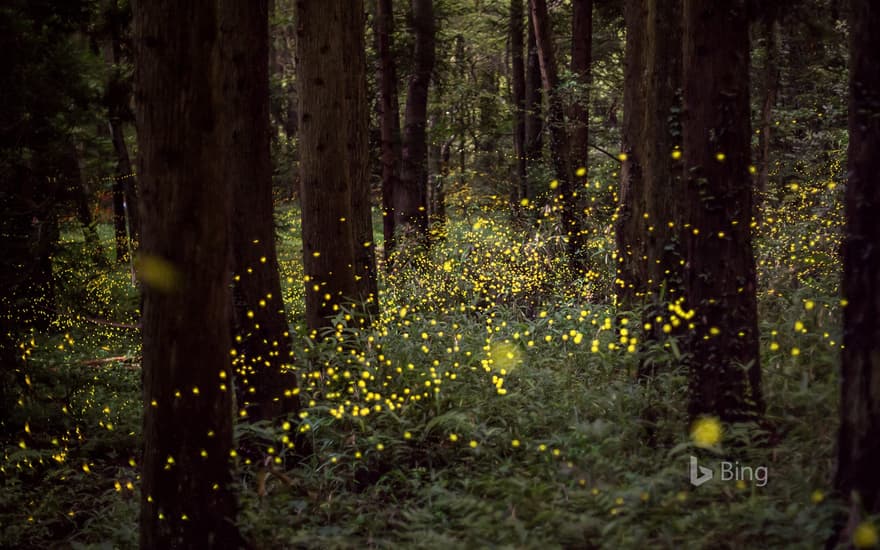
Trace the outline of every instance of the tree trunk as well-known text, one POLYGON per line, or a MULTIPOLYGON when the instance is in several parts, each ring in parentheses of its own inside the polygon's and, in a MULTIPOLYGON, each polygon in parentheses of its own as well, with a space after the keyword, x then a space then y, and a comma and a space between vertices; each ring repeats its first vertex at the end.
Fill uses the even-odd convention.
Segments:
POLYGON ((73 196, 78 220, 82 228, 86 247, 94 263, 99 266, 107 266, 107 260, 103 250, 97 230, 97 223, 92 214, 88 184, 83 177, 76 147, 71 143, 67 148, 64 163, 63 177, 70 180, 69 189, 73 196))
POLYGON ((571 58, 571 69, 578 85, 579 93, 571 108, 571 158, 575 168, 588 168, 589 119, 589 93, 591 66, 592 16, 593 0, 573 0, 571 58))
POLYGON ((685 0, 683 10, 684 30, 683 68, 685 116, 683 130, 685 168, 688 179, 681 203, 683 226, 682 242, 686 263, 684 274, 686 305, 695 311, 694 328, 688 332, 687 348, 691 355, 691 397, 689 411, 692 417, 704 414, 719 416, 724 422, 749 419, 764 411, 760 383, 755 270, 751 239, 753 196, 749 173, 750 132, 748 19, 745 0, 685 0))
POLYGON ((351 302, 357 294, 355 276, 354 225, 352 221, 352 187, 349 179, 352 172, 349 163, 349 139, 341 129, 349 128, 349 117, 360 110, 350 107, 348 87, 351 80, 340 68, 348 65, 350 57, 359 54, 345 51, 353 42, 345 38, 351 16, 345 12, 357 9, 352 0, 326 0, 322 2, 296 2, 297 38, 297 79, 299 86, 301 200, 304 264, 306 278, 306 315, 309 328, 315 331, 328 325, 341 306, 351 302))
POLYGON ((215 63, 217 40, 215 1, 209 0, 136 2, 134 15, 137 52, 138 125, 140 141, 139 171, 142 184, 143 234, 141 272, 145 298, 143 320, 144 451, 142 473, 140 531, 140 548, 212 548, 236 546, 240 539, 235 522, 236 506, 229 456, 233 449, 229 319, 231 314, 229 221, 232 211, 231 192, 218 161, 229 151, 220 151, 218 109, 225 100, 215 87, 215 72, 225 69, 215 63))
POLYGON ((513 140, 515 160, 515 175, 513 191, 511 196, 515 209, 518 205, 519 201, 525 197, 527 169, 525 145, 526 135, 525 109, 526 79, 524 55, 524 19, 523 0, 510 0, 509 41, 511 52, 511 71, 513 115, 513 140))
POLYGON ((364 313, 371 315, 378 313, 378 295, 374 237, 373 233, 370 182, 369 140, 365 44, 364 30, 365 24, 363 0, 350 0, 351 8, 343 13, 347 30, 344 34, 346 57, 346 100, 350 109, 346 130, 351 199, 352 228, 354 243, 356 293, 354 297, 364 313))
POLYGON ((382 208, 385 268, 390 270, 389 258, 394 249, 395 228, 394 191, 400 184, 401 133, 397 86, 396 66, 393 55, 393 17, 392 0, 377 0, 376 5, 375 30, 376 49, 379 62, 377 72, 377 79, 379 90, 379 119, 381 138, 382 182, 382 208))
POLYGON ((520 194, 523 198, 533 199, 534 197, 529 185, 528 174, 530 167, 541 162, 543 146, 542 83, 539 58, 532 19, 531 10, 527 12, 527 34, 526 48, 527 54, 525 80, 525 133, 524 154, 526 161, 526 178, 522 183, 520 194))
POLYGON ((772 116, 777 97, 780 79, 780 70, 778 60, 778 22, 772 17, 764 21, 764 34, 766 54, 763 75, 763 85, 764 97, 762 102, 758 157, 757 162, 758 170, 756 215, 760 215, 760 204, 766 193, 769 179, 771 135, 772 129, 772 116))
POLYGON ((112 186, 113 216, 116 257, 116 261, 120 263, 128 262, 130 258, 128 235, 127 229, 125 196, 124 185, 124 175, 118 163, 115 177, 112 186))
POLYGON ((576 199, 572 185, 573 177, 570 161, 570 144, 565 126, 564 109, 561 96, 558 89, 559 84, 553 38, 545 0, 530 0, 532 18, 544 90, 548 97, 548 124, 550 128, 550 144, 555 174, 558 184, 556 197, 561 204, 562 216, 562 233, 565 238, 569 265, 574 275, 583 273, 583 247, 584 237, 577 210, 576 199))
POLYGON ((232 328, 236 337, 234 365, 240 390, 236 403, 254 420, 270 420, 299 409, 296 376, 290 369, 293 357, 281 290, 276 249, 270 154, 268 16, 267 0, 218 0, 219 62, 223 70, 215 75, 215 85, 224 100, 217 110, 218 132, 222 154, 217 159, 220 171, 232 194, 233 212, 230 221, 232 244, 233 297, 232 328))
POLYGON ((140 239, 140 221, 137 185, 137 179, 130 158, 124 135, 124 127, 121 121, 111 119, 110 124, 111 136, 115 152, 117 156, 116 177, 114 184, 114 202, 117 191, 117 186, 121 186, 121 191, 124 202, 123 214, 127 223, 122 226, 123 231, 127 226, 130 241, 129 245, 132 251, 135 250, 140 239))
POLYGON ((413 57, 414 61, 412 75, 410 79, 405 112, 400 187, 394 191, 395 215, 395 228, 406 233, 411 233, 417 242, 426 243, 428 234, 426 194, 427 178, 427 151, 426 132, 428 91, 435 60, 435 27, 433 9, 433 0, 411 0, 412 22, 415 43, 413 57))
MULTIPOLYGON (((616 224, 619 269, 616 288, 618 305, 624 312, 645 304, 643 323, 646 341, 663 339, 662 323, 655 323, 654 317, 668 315, 667 303, 672 302, 680 295, 680 263, 677 228, 668 224, 677 222, 676 201, 681 195, 681 132, 679 119, 681 76, 681 5, 679 0, 628 0, 624 7, 627 30, 622 148, 626 155, 621 172, 620 206, 616 224)), ((648 363, 642 362, 639 374, 651 374, 648 363)))
POLYGON ((855 498, 851 507, 850 526, 858 524, 860 510, 869 515, 880 513, 880 415, 880 346, 880 250, 876 247, 880 240, 880 225, 876 222, 880 215, 880 157, 876 154, 880 147, 880 68, 876 55, 880 45, 880 6, 870 0, 853 0, 850 5, 850 68, 849 141, 848 158, 849 178, 846 190, 846 228, 842 290, 847 302, 844 312, 844 331, 841 362, 841 415, 835 485, 842 498, 855 498))

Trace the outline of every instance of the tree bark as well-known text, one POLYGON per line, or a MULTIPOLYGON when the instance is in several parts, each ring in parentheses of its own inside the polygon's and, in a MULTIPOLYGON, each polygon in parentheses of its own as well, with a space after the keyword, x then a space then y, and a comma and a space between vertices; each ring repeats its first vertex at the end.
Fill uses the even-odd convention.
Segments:
POLYGON ((355 3, 348 0, 328 0, 321 2, 296 2, 297 36, 297 78, 299 85, 299 99, 301 166, 301 200, 304 264, 306 279, 306 315, 309 328, 316 331, 328 325, 341 306, 349 304, 356 296, 355 266, 356 262, 352 208, 351 168, 349 164, 349 139, 341 129, 349 128, 349 119, 356 111, 349 104, 348 84, 351 80, 339 69, 348 65, 351 52, 346 51, 349 16, 346 12, 355 9, 355 3))
POLYGON ((393 15, 392 0, 377 0, 376 5, 375 30, 376 50, 379 61, 377 71, 377 81, 379 85, 379 118, 381 138, 382 182, 382 209, 385 268, 391 269, 389 258, 394 249, 395 235, 394 191, 400 184, 401 132, 397 85, 396 65, 393 55, 393 15))
POLYGON ((764 94, 761 110, 761 123, 757 164, 758 166, 756 214, 760 214, 760 203, 766 193, 769 179, 771 138, 772 132, 772 116, 777 97, 780 80, 780 70, 778 60, 778 29, 779 25, 776 19, 769 16, 764 22, 765 56, 765 63, 763 73, 763 90, 764 94))
MULTIPOLYGON (((624 10, 627 30, 622 148, 626 156, 621 169, 620 206, 615 227, 618 251, 617 304, 624 312, 645 305, 643 321, 645 341, 663 339, 662 323, 655 323, 654 317, 668 315, 667 304, 676 300, 681 291, 676 202, 681 195, 681 130, 680 126, 681 48, 681 4, 679 0, 627 0, 624 10)), ((641 362, 639 374, 651 374, 652 364, 641 362)))
POLYGON ((511 52, 511 72, 513 115, 513 140, 515 160, 515 177, 513 191, 511 196, 515 209, 518 205, 519 201, 525 197, 527 169, 525 145, 526 139, 525 104, 526 88, 526 79, 524 53, 524 17, 523 0, 510 0, 509 41, 511 52))
POLYGON ((574 275, 583 273, 583 249, 584 237, 577 210, 576 198, 572 184, 573 178, 570 161, 570 142, 566 131, 563 102, 558 89, 559 83, 553 38, 545 0, 530 0, 531 11, 544 91, 548 98, 548 114, 547 121, 550 128, 550 144, 555 174, 558 184, 557 198, 561 204, 562 216, 562 233, 565 238, 569 265, 574 275))
POLYGON ((415 43, 413 55, 413 69, 409 83, 405 113, 400 185, 394 192, 395 214, 395 226, 398 232, 411 233, 417 242, 427 243, 428 233, 426 194, 427 180, 427 146, 426 133, 428 92, 435 61, 435 26, 433 10, 433 0, 411 0, 412 26, 415 43))
POLYGON ((880 157, 876 154, 880 147, 880 73, 876 53, 880 47, 880 6, 870 0, 853 0, 850 5, 850 36, 849 127, 850 137, 848 155, 849 178, 846 189, 846 225, 842 290, 847 303, 843 311, 844 332, 841 361, 841 416, 835 486, 843 499, 852 498, 850 525, 858 524, 860 508, 869 515, 880 512, 880 414, 880 349, 877 344, 880 340, 880 273, 880 226, 876 223, 880 215, 880 157))
POLYGON ((695 311, 693 330, 689 330, 686 344, 691 356, 690 413, 692 417, 708 414, 729 422, 750 419, 763 412, 758 338, 755 267, 751 238, 753 196, 748 167, 750 159, 749 50, 748 19, 745 0, 685 0, 683 10, 684 30, 683 68, 685 117, 683 127, 685 169, 688 177, 681 201, 683 228, 682 241, 685 258, 684 283, 687 306, 695 311))
POLYGON ((579 93, 571 108, 571 157, 574 168, 588 168, 589 119, 589 89, 591 77, 592 10, 593 6, 593 0, 573 0, 571 58, 571 69, 578 85, 579 93))
POLYGON ((233 304, 232 327, 236 337, 234 365, 240 390, 237 401, 253 420, 271 419, 299 410, 296 376, 291 369, 293 354, 282 297, 275 240, 274 211, 270 154, 268 5, 266 0, 218 0, 219 45, 219 62, 223 70, 215 75, 217 88, 224 100, 217 110, 218 131, 222 154, 217 159, 222 176, 232 192, 233 213, 229 221, 232 239, 233 304))
POLYGON ((142 474, 140 531, 140 548, 212 548, 236 546, 241 541, 235 523, 236 507, 229 455, 233 449, 229 319, 232 311, 229 287, 231 191, 220 170, 219 159, 228 152, 219 150, 219 114, 225 100, 215 87, 216 72, 225 70, 216 61, 216 3, 212 0, 154 0, 135 4, 135 33, 137 37, 137 119, 140 136, 139 170, 142 184, 143 237, 141 271, 145 299, 143 319, 144 447, 142 474))
POLYGON ((523 198, 533 199, 534 197, 529 185, 528 174, 530 167, 541 162, 543 147, 543 113, 542 83, 539 58, 532 19, 531 10, 528 10, 527 17, 526 49, 527 53, 525 81, 525 133, 524 154, 526 161, 526 178, 522 183, 520 194, 523 198))
POLYGON ((362 311, 368 317, 378 313, 378 298, 375 247, 373 232, 370 187, 369 139, 365 44, 365 14, 363 0, 350 0, 351 8, 343 13, 347 30, 344 34, 346 56, 346 98, 350 111, 347 123, 347 143, 349 174, 351 189, 352 228, 354 243, 356 293, 354 297, 362 311))

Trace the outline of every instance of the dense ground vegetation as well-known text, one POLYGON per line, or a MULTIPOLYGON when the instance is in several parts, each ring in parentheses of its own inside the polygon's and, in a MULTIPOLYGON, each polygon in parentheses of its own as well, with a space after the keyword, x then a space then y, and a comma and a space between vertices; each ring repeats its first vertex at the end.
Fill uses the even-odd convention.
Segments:
MULTIPOLYGON (((326 340, 312 341, 304 328, 299 234, 295 208, 282 202, 277 213, 280 261, 305 407, 297 420, 239 425, 238 439, 266 446, 291 484, 270 475, 261 497, 257 466, 241 455, 236 481, 242 496, 241 527, 258 547, 442 546, 671 546, 740 547, 757 545, 813 547, 827 536, 838 504, 828 498, 837 415, 836 364, 840 338, 836 251, 840 238, 839 180, 829 177, 802 181, 766 214, 757 244, 760 273, 761 338, 768 408, 766 423, 727 433, 716 447, 702 450, 685 430, 683 373, 674 339, 645 352, 668 369, 642 385, 634 383, 639 314, 618 311, 596 291, 608 283, 567 284, 553 231, 527 233, 509 220, 497 197, 464 197, 430 253, 401 259, 381 287, 382 315, 370 329, 361 328, 358 317, 341 312, 326 340), (747 481, 690 486, 685 475, 690 453, 709 459, 719 456, 770 469, 766 486, 747 481), (296 424, 306 434, 315 454, 299 462, 291 445, 296 424)), ((55 268, 60 284, 59 314, 49 331, 32 333, 20 343, 27 389, 7 423, 25 427, 3 450, 2 542, 11 547, 44 547, 60 541, 79 547, 131 547, 136 541, 141 419, 137 295, 127 264, 100 269, 91 264, 80 231, 63 229, 55 268)), ((611 262, 611 243, 600 238, 593 243, 596 257, 611 262)), ((662 324, 685 323, 686 312, 670 312, 662 324)), ((103 241, 111 240, 110 226, 101 225, 103 241)))

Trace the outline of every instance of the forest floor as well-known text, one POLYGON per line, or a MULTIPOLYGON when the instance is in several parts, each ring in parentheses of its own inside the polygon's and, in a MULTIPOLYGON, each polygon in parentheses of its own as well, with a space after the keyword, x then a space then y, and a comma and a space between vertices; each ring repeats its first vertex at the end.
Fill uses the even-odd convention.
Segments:
MULTIPOLYGON (((674 338, 645 350, 660 374, 637 384, 639 314, 619 311, 598 297, 601 277, 576 287, 559 274, 559 245, 549 228, 530 237, 490 210, 459 211, 429 254, 402 259, 382 283, 382 315, 366 330, 342 312, 327 341, 312 341, 302 329, 302 271, 295 208, 284 206, 278 212, 281 269, 305 405, 302 416, 270 425, 239 422, 237 436, 259 440, 271 448, 292 486, 270 477, 266 496, 257 496, 256 468, 240 459, 237 471, 241 530, 259 548, 536 548, 678 548, 821 547, 840 504, 829 497, 837 421, 837 369, 840 334, 836 263, 827 260, 839 229, 806 215, 764 231, 758 241, 763 368, 768 423, 725 430, 717 444, 710 446, 688 430, 685 414, 687 379, 674 338), (286 443, 296 428, 306 433, 315 453, 299 463, 286 443), (692 455, 715 472, 715 479, 695 488, 687 479, 692 455), (799 253, 807 241, 813 250, 799 253)), ((59 315, 51 330, 22 341, 27 389, 8 425, 22 427, 12 439, 3 442, 0 497, 0 548, 133 548, 137 539, 140 410, 139 332, 135 326, 138 301, 128 264, 91 265, 80 234, 72 224, 64 230, 56 260, 59 315)), ((596 261, 611 262, 607 235, 595 236, 596 261)), ((679 324, 685 316, 673 310, 660 323, 679 324)), ((100 227, 106 249, 113 247, 109 227, 100 227)))

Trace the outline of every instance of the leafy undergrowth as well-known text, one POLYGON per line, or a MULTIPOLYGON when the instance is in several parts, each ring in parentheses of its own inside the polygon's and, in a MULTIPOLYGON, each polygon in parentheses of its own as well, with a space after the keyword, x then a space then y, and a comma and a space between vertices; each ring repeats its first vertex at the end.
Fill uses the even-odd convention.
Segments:
MULTIPOLYGON (((838 504, 828 497, 836 426, 840 305, 832 266, 809 271, 816 284, 784 285, 770 261, 789 242, 800 246, 808 229, 816 246, 835 242, 836 226, 820 227, 792 218, 756 247, 762 269, 762 348, 768 423, 724 429, 720 442, 707 448, 688 433, 685 417, 687 375, 679 367, 679 350, 672 339, 645 350, 662 368, 654 380, 635 382, 639 343, 638 313, 621 312, 599 299, 605 284, 596 277, 578 286, 569 285, 551 229, 527 236, 489 208, 461 216, 438 234, 431 253, 399 257, 381 292, 382 313, 367 330, 358 318, 341 311, 329 333, 315 336, 303 331, 296 210, 283 209, 279 215, 281 269, 294 332, 304 409, 299 416, 268 425, 238 424, 239 436, 264 438, 292 486, 270 476, 265 497, 257 496, 256 468, 244 460, 237 465, 241 530, 259 548, 609 547, 817 547, 827 538, 838 504), (704 465, 735 464, 741 478, 690 485, 687 474, 692 454, 704 465), (312 444, 314 454, 300 461, 290 443, 297 429, 312 444), (765 466, 767 478, 753 475, 765 466)), ((24 394, 3 430, 14 435, 4 442, 0 502, 0 547, 134 547, 137 537, 140 386, 138 330, 129 325, 138 301, 125 266, 99 269, 89 264, 81 239, 65 239, 55 267, 64 284, 58 321, 48 333, 35 333, 22 343, 24 394)), ((598 236, 590 242, 597 258, 610 258, 611 243, 598 236)), ((680 322, 674 310, 664 322, 680 322)))

